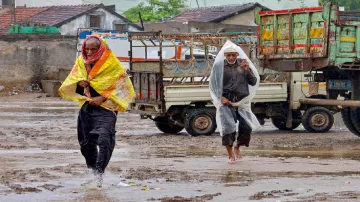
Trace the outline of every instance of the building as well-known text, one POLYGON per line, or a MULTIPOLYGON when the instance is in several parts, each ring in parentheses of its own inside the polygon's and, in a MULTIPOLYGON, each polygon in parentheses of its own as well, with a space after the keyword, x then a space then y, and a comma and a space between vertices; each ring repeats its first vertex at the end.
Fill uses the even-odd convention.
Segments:
POLYGON ((145 23, 144 26, 145 31, 156 31, 160 30, 164 33, 168 34, 179 33, 208 33, 231 32, 256 32, 257 26, 254 21, 254 11, 257 7, 263 10, 269 10, 269 9, 257 3, 250 3, 248 4, 232 5, 216 6, 196 8, 192 8, 184 9, 181 13, 164 23, 145 23))
POLYGON ((144 27, 145 31, 162 31, 162 33, 166 34, 189 33, 210 33, 231 32, 256 32, 257 27, 255 26, 238 25, 224 24, 217 23, 201 22, 189 22, 185 23, 181 22, 161 22, 157 23, 144 23, 144 27))
POLYGON ((76 35, 78 28, 94 28, 114 30, 134 31, 138 31, 142 29, 141 27, 131 22, 116 12, 113 6, 105 6, 102 4, 88 4, 84 5, 55 6, 45 7, 16 7, 16 19, 13 19, 12 10, 8 8, 0 9, 0 34, 7 34, 10 27, 14 22, 16 20, 16 24, 31 25, 37 24, 58 27, 62 35, 76 35))
POLYGON ((229 5, 194 8, 185 9, 178 15, 169 20, 169 22, 178 22, 185 23, 194 22, 213 23, 228 24, 235 25, 256 26, 254 16, 254 12, 256 8, 260 8, 263 10, 270 10, 266 7, 265 7, 258 3, 248 3, 246 4, 229 5))
POLYGON ((163 23, 145 23, 144 26, 145 31, 157 31, 161 30, 162 32, 167 34, 182 33, 208 33, 231 32, 256 32, 257 26, 254 21, 254 11, 257 7, 263 10, 270 10, 262 5, 257 3, 249 3, 247 4, 233 5, 213 6, 209 7, 193 8, 184 9, 181 13, 163 23))

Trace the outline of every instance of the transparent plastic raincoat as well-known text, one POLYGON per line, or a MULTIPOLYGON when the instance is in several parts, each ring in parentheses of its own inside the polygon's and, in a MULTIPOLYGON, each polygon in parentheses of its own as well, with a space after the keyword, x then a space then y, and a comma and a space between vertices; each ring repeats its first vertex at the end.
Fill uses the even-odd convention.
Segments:
POLYGON ((239 58, 246 59, 252 72, 257 79, 256 85, 252 86, 249 85, 249 95, 240 101, 231 105, 237 107, 240 115, 241 115, 252 129, 253 131, 261 127, 256 117, 251 110, 251 102, 255 95, 257 89, 259 85, 260 78, 257 70, 254 65, 241 48, 235 44, 230 41, 227 41, 222 48, 216 57, 214 65, 211 72, 210 81, 210 85, 209 83, 211 97, 216 108, 216 120, 219 131, 221 136, 228 134, 234 133, 237 129, 237 125, 234 120, 231 110, 226 106, 222 104, 221 100, 223 93, 223 84, 224 62, 225 59, 224 52, 227 48, 231 47, 235 49, 239 54, 239 58))

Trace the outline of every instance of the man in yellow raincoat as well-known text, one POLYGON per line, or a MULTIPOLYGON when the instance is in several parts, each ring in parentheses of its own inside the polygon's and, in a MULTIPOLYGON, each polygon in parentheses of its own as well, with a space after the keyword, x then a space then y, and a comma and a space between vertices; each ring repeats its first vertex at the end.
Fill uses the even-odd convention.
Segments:
POLYGON ((81 148, 81 152, 85 159, 88 168, 92 170, 96 178, 95 179, 98 187, 102 187, 102 176, 109 162, 115 146, 115 126, 118 112, 124 112, 134 97, 135 93, 131 82, 126 72, 112 51, 108 49, 106 41, 96 36, 90 36, 83 42, 82 49, 82 55, 78 57, 72 70, 60 88, 59 95, 65 99, 76 101, 81 107, 78 118, 78 124, 77 128, 78 134, 78 140, 81 148))

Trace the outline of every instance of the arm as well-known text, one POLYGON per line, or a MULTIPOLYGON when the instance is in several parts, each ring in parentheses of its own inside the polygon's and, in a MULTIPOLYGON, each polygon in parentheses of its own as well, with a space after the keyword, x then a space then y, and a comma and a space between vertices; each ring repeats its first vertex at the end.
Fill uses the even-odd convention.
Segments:
POLYGON ((247 80, 249 85, 254 86, 256 85, 257 81, 257 79, 254 75, 250 69, 249 67, 249 71, 246 72, 246 74, 247 80))
POLYGON ((242 59, 240 66, 244 68, 245 70, 246 77, 249 85, 254 86, 256 85, 257 81, 257 79, 252 72, 246 59, 242 59))

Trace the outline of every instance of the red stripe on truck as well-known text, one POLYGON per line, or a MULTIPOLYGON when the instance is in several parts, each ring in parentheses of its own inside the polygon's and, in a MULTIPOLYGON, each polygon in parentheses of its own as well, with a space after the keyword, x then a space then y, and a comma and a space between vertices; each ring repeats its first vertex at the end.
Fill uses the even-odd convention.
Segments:
POLYGON ((282 14, 294 13, 309 12, 314 12, 321 11, 324 9, 321 7, 313 7, 309 8, 301 8, 285 10, 281 10, 265 11, 261 11, 260 10, 259 15, 265 15, 282 14))

